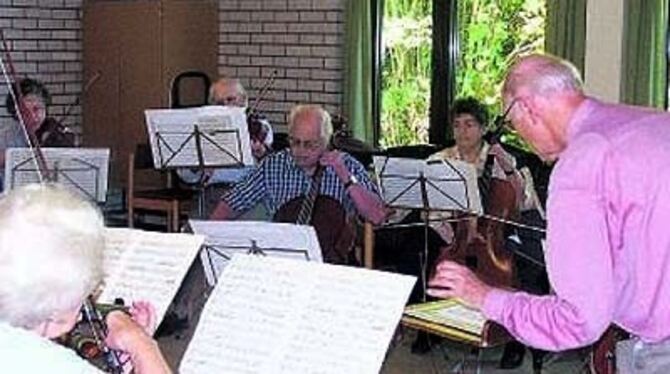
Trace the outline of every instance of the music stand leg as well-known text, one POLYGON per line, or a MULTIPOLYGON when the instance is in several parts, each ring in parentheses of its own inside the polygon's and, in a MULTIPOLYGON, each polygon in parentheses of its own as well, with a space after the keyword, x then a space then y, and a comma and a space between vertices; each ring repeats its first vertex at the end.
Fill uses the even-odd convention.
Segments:
POLYGON ((198 217, 201 219, 208 219, 205 216, 206 193, 206 186, 202 183, 201 183, 198 189, 199 189, 198 194, 198 217))
POLYGON ((422 252, 420 257, 420 274, 422 285, 422 301, 427 302, 428 263, 429 251, 428 235, 429 233, 429 215, 428 210, 424 210, 424 243, 422 252))

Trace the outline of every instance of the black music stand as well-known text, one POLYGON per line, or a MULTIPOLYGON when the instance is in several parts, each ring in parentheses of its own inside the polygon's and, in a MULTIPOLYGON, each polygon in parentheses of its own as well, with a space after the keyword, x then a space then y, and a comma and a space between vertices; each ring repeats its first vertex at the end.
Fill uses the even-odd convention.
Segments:
MULTIPOLYGON (((106 201, 109 153, 109 149, 75 148, 42 148, 46 164, 45 172, 49 174, 49 180, 62 185, 77 194, 91 201, 102 204, 106 201)), ((5 172, 5 190, 13 189, 26 184, 40 182, 39 168, 32 150, 28 148, 11 148, 6 151, 9 168, 5 172)))
POLYGON ((424 230, 424 245, 420 260, 420 277, 422 289, 422 300, 426 301, 429 250, 428 245, 428 237, 431 220, 430 213, 435 212, 457 212, 478 213, 482 207, 474 204, 480 200, 476 182, 476 171, 470 166, 464 163, 447 160, 424 161, 423 160, 383 157, 374 159, 379 183, 388 207, 399 209, 416 209, 422 213, 423 222, 412 224, 392 224, 384 227, 391 228, 421 225, 424 230), (433 170, 438 165, 445 165, 442 171, 446 175, 440 175, 433 170), (387 192, 391 191, 391 197, 387 192))
POLYGON ((234 254, 238 253, 272 257, 279 257, 297 260, 322 262, 323 258, 316 233, 313 227, 296 225, 286 223, 247 221, 212 221, 190 220, 189 224, 190 230, 196 234, 207 236, 201 255, 201 260, 208 282, 211 286, 215 285, 219 274, 225 267, 234 254))
POLYGON ((196 168, 201 176, 197 182, 198 196, 198 212, 201 218, 204 214, 204 210, 206 185, 205 168, 238 168, 247 165, 253 165, 245 114, 242 110, 236 111, 230 108, 210 107, 201 108, 161 110, 149 110, 145 112, 155 167, 159 169, 196 168))

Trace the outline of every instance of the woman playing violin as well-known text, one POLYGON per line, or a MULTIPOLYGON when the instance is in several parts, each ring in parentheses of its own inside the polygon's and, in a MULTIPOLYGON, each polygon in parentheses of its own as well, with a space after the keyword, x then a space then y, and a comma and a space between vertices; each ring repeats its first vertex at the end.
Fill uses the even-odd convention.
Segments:
MULTIPOLYGON (((4 371, 32 373, 100 373, 96 368, 76 356, 75 352, 50 341, 71 330, 75 325, 82 303, 103 280, 103 219, 94 206, 58 186, 33 184, 15 189, 0 200, 0 350, 4 371)), ((155 313, 148 303, 136 303, 131 307, 130 314, 120 311, 110 312, 106 318, 108 332, 105 342, 108 347, 128 355, 135 373, 170 373, 169 369, 156 342, 148 332, 154 327, 155 313)))
MULTIPOLYGON (((63 126, 54 119, 47 117, 47 106, 50 96, 44 85, 33 79, 26 78, 11 87, 17 98, 22 97, 19 107, 23 115, 24 122, 30 132, 34 132, 40 146, 48 147, 65 146, 74 146, 72 134, 67 132, 63 126)), ((11 94, 8 94, 5 101, 7 111, 14 119, 0 127, 0 192, 3 188, 5 156, 6 149, 28 147, 28 134, 23 130, 22 125, 18 120, 17 107, 11 94)))
POLYGON ((14 84, 12 88, 15 94, 15 96, 8 94, 6 100, 6 107, 9 114, 16 120, 18 119, 17 112, 17 107, 14 102, 14 97, 21 98, 19 108, 24 116, 24 122, 30 132, 34 133, 38 142, 40 147, 69 147, 74 146, 74 139, 72 135, 60 122, 53 118, 47 116, 47 109, 50 99, 49 92, 43 84, 33 79, 26 78, 21 80, 18 84, 14 84))

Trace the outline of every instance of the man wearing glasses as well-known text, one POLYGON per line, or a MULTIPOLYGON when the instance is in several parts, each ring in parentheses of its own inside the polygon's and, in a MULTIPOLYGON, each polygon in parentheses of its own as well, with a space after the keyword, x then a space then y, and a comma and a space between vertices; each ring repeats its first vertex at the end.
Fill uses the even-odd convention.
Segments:
POLYGON ((612 323, 632 334, 632 339, 620 342, 616 348, 617 368, 620 373, 670 373, 670 281, 668 267, 670 260, 670 146, 670 114, 646 108, 604 103, 585 95, 576 68, 565 61, 546 55, 530 55, 515 63, 508 74, 503 89, 503 98, 509 107, 514 102, 510 117, 516 131, 529 142, 542 159, 556 162, 549 185, 547 248, 545 255, 553 295, 539 296, 495 288, 483 283, 466 268, 448 261, 440 264, 431 283, 432 295, 440 297, 459 297, 472 306, 482 310, 486 317, 503 325, 514 336, 531 346, 557 351, 593 344, 612 323))
POLYGON ((374 224, 380 224, 385 219, 385 209, 376 186, 371 182, 364 167, 349 154, 328 148, 333 130, 329 114, 318 105, 298 105, 291 110, 288 127, 290 148, 268 155, 256 169, 224 195, 210 218, 219 220, 235 218, 251 208, 259 202, 263 202, 271 215, 275 214, 284 204, 301 195, 306 195, 311 185, 312 178, 319 165, 324 167, 319 192, 340 202, 350 215, 355 213, 374 224))

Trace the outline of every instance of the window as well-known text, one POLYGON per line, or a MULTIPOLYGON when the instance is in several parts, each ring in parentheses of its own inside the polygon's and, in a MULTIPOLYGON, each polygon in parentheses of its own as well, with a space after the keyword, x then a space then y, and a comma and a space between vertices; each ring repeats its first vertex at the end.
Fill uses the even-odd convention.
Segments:
POLYGON ((444 144, 452 137, 447 117, 448 108, 454 96, 474 96, 489 105, 493 111, 499 110, 499 96, 501 81, 510 62, 517 56, 543 49, 546 8, 545 0, 382 0, 381 34, 379 95, 380 143, 385 147, 430 142, 444 144))

